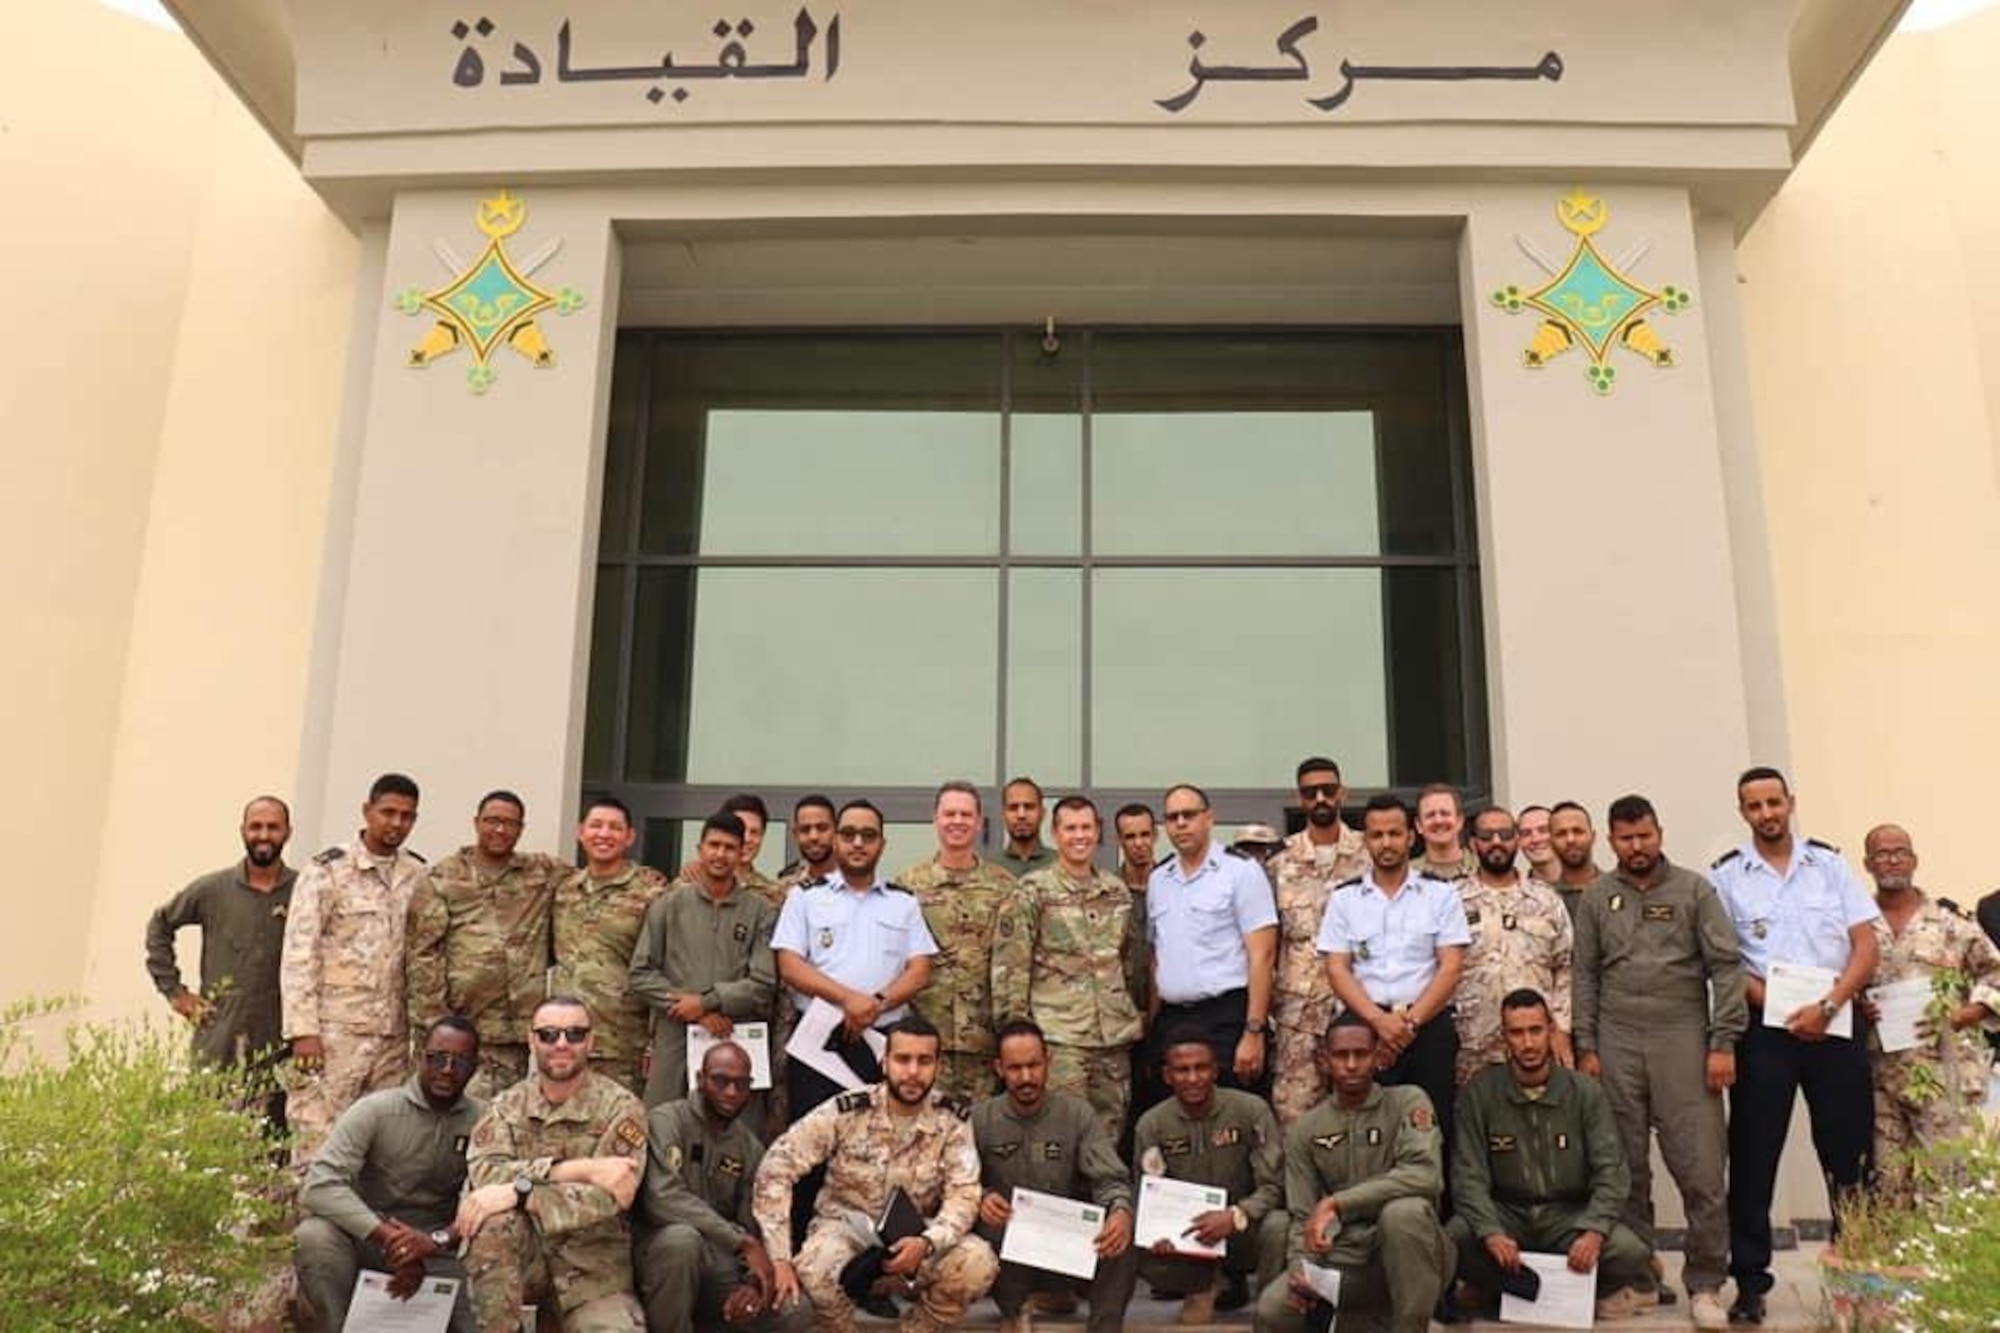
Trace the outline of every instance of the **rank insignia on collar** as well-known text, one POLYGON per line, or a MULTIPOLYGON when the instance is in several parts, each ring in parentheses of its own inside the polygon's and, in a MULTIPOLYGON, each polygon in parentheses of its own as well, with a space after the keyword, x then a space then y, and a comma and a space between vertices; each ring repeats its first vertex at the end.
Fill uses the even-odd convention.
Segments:
POLYGON ((1382 1141, 1382 1133, 1379 1127, 1371 1127, 1366 1130, 1365 1141, 1370 1146, 1379 1146, 1382 1141))

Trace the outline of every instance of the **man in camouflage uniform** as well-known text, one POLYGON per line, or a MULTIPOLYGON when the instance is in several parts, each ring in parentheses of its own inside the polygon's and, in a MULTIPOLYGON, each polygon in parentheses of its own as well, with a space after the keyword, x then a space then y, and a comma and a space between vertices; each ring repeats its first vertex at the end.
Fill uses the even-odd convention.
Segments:
POLYGON ((471 1240, 466 1255, 474 1312, 481 1333, 518 1333, 522 1304, 554 1308, 562 1333, 645 1333, 645 1317, 633 1294, 632 1239, 627 1213, 635 1197, 648 1143, 644 1107, 630 1091, 591 1070, 592 1023, 589 1009, 575 997, 557 995, 543 1002, 532 1015, 531 1047, 536 1073, 498 1095, 473 1130, 468 1169, 469 1192, 460 1206, 454 1226, 471 1240))
POLYGON ((1339 1272, 1342 1329, 1351 1315, 1387 1310, 1390 1333, 1423 1333, 1453 1272, 1454 1250, 1439 1224, 1436 1205, 1443 1191, 1443 1143, 1433 1108, 1423 1090, 1413 1086, 1383 1087, 1376 1082, 1379 1035, 1357 1011, 1347 1010, 1330 1023, 1323 1044, 1326 1077, 1335 1092, 1292 1127, 1285 1146, 1288 1271, 1264 1287, 1257 1303, 1259 1333, 1304 1333, 1311 1312, 1329 1313, 1304 1280, 1303 1265, 1311 1264, 1339 1272))
POLYGON ((515 851, 524 827, 524 802, 511 791, 497 790, 480 799, 474 821, 475 842, 441 859, 414 885, 407 921, 407 1005, 410 1031, 417 1035, 442 1014, 455 1013, 471 1019, 482 1040, 482 1061, 470 1094, 484 1101, 528 1074, 528 1051, 523 1039, 531 1012, 544 994, 550 955, 550 915, 555 883, 572 868, 552 856, 515 851))
POLYGON ((1461 1089, 1481 1069, 1507 1061, 1507 1044, 1502 1032, 1501 1001, 1508 993, 1526 987, 1548 997, 1554 1025, 1552 1036, 1556 1058, 1566 1069, 1575 1067, 1570 1035, 1573 934, 1570 914, 1552 888, 1534 878, 1524 878, 1516 867, 1518 832, 1516 821, 1503 809, 1491 806, 1476 813, 1471 822, 1472 849, 1480 864, 1476 875, 1459 886, 1471 940, 1455 998, 1459 1044, 1455 1077, 1461 1089))
POLYGON ((1340 816, 1344 787, 1336 762, 1316 755, 1298 764, 1296 782, 1307 826, 1289 839, 1269 864, 1280 922, 1280 942, 1273 1001, 1274 1043, 1272 1104, 1281 1128, 1287 1129, 1324 1098, 1320 1042, 1337 1006, 1326 969, 1317 947, 1317 938, 1333 886, 1364 873, 1369 863, 1360 833, 1344 824, 1340 816))
POLYGON ((1286 1230, 1283 1139, 1268 1103, 1252 1093, 1217 1086, 1215 1051, 1201 1032, 1190 1027, 1167 1032, 1163 1044, 1163 1075, 1174 1095, 1143 1114, 1135 1126, 1133 1146, 1142 1191, 1147 1177, 1162 1177, 1217 1187, 1227 1192, 1228 1206, 1199 1215, 1190 1231, 1203 1244, 1227 1243, 1219 1275, 1215 1262, 1178 1257, 1170 1241, 1160 1238, 1140 1263, 1140 1271, 1158 1292, 1182 1295, 1181 1323, 1209 1323, 1216 1309, 1237 1310, 1277 1277, 1284 1261, 1286 1230), (1254 1275, 1255 1289, 1246 1286, 1246 1275, 1254 1275))
POLYGON ((1431 783, 1420 789, 1417 805, 1416 828, 1421 840, 1420 855, 1411 859, 1412 870, 1449 882, 1470 878, 1477 870, 1477 859, 1463 841, 1465 826, 1462 798, 1455 787, 1446 783, 1431 783))
MULTIPOLYGON (((419 1050, 419 1070, 404 1085, 365 1096, 341 1115, 311 1166, 298 1200, 304 1217, 295 1233, 299 1287, 329 1333, 344 1329, 358 1275, 365 1269, 391 1274, 390 1295, 411 1295, 426 1276, 466 1279, 452 1225, 466 1176, 466 1148, 484 1107, 465 1091, 479 1061, 478 1034, 462 1016, 449 1016, 430 1023, 419 1050)), ((461 1284, 450 1318, 449 1333, 475 1333, 469 1291, 461 1284)))
POLYGON ((782 1312, 775 1305, 775 1279, 771 1261, 756 1232, 750 1192, 765 1149, 742 1115, 750 1100, 751 1059, 741 1046, 721 1041, 705 1053, 693 1097, 656 1106, 648 1115, 648 1160, 637 1209, 640 1222, 634 1260, 638 1289, 651 1333, 693 1333, 697 1318, 706 1330, 726 1325, 764 1333, 804 1333, 811 1313, 802 1303, 782 1312))
POLYGON ((1885 823, 1868 832, 1864 845, 1865 865, 1875 883, 1883 920, 1876 924, 1879 952, 1875 987, 1950 971, 1960 974, 1966 988, 1956 997, 1947 1027, 1909 1050, 1884 1052, 1878 1031, 1870 1027, 1869 1050, 1873 1076, 1876 1165, 1879 1185, 1902 1197, 1910 1190, 1910 1150, 1961 1134, 1977 1124, 1990 1087, 1991 1053, 1979 1030, 1995 1028, 2000 1009, 2000 953, 1979 927, 1945 904, 1928 897, 1913 881, 1918 860, 1909 834, 1899 826, 1885 823))
MULTIPOLYGON (((237 864, 199 877, 152 914, 146 928, 146 966, 155 986, 193 1030, 194 1057, 215 1066, 248 1065, 262 1073, 283 1056, 279 969, 285 926, 297 875, 282 859, 291 831, 289 808, 276 797, 262 796, 249 801, 242 813, 240 833, 245 855, 237 864), (175 954, 175 933, 191 924, 201 928, 201 988, 198 993, 185 987, 175 954)), ((283 1094, 266 1092, 265 1114, 274 1128, 283 1129, 283 1094)))
MULTIPOLYGON (((687 1061, 689 1027, 698 1025, 714 1036, 730 1036, 736 1022, 765 1019, 777 989, 770 940, 777 909, 737 876, 743 828, 739 815, 721 811, 702 826, 696 878, 679 881, 649 906, 630 963, 630 988, 653 1012, 652 1066, 644 1097, 650 1107, 686 1096, 688 1087, 687 1061)), ((761 1098, 757 1098, 751 1120, 762 1119, 761 1098)))
POLYGON ((1143 1033, 1143 1019, 1135 998, 1144 959, 1140 913, 1123 881, 1092 863, 1101 837, 1098 811, 1088 798, 1070 795, 1057 803, 1053 817, 1058 863, 1030 872, 1018 885, 1013 931, 1003 933, 994 950, 995 1012, 1004 1019, 1032 1017, 1046 1037, 1048 1091, 1081 1098, 1093 1108, 1112 1144, 1121 1136, 1130 1102, 1130 1051, 1143 1033))
POLYGON ((630 966, 648 908, 669 884, 658 870, 632 863, 627 856, 637 837, 628 807, 613 797, 592 797, 586 804, 577 835, 587 863, 561 880, 555 888, 552 916, 552 967, 549 992, 578 995, 596 1016, 591 1058, 595 1071, 636 1093, 645 1087, 641 1066, 649 1044, 650 1012, 630 988, 630 966))
MULTIPOLYGON (((1048 1088, 1048 1047, 1035 1023, 1018 1019, 1005 1024, 998 1035, 996 1066, 1006 1094, 979 1103, 972 1112, 973 1137, 981 1160, 983 1189, 977 1231, 998 1252, 1004 1248, 1005 1231, 1013 1216, 1012 1190, 1019 1188, 1063 1198, 1091 1201, 1104 1214, 1094 1242, 1098 1262, 1090 1286, 1089 1333, 1112 1333, 1121 1328, 1137 1277, 1137 1253, 1132 1247, 1134 1215, 1130 1176, 1115 1150, 1115 1134, 1106 1132, 1087 1102, 1048 1088)), ((992 1295, 1002 1314, 1001 1333, 1027 1333, 1026 1302, 1041 1270, 1003 1261, 992 1295)))
POLYGON ((976 849, 982 818, 978 789, 968 782, 950 781, 940 787, 934 800, 934 822, 939 848, 931 859, 906 869, 896 881, 916 896, 937 947, 930 984, 915 996, 912 1008, 939 1029, 944 1039, 936 1085, 944 1095, 969 1099, 984 1098, 994 1087, 995 949, 1017 928, 1011 908, 1017 887, 1012 874, 979 856, 976 849))
POLYGON ((1465 1088, 1457 1110, 1452 1191, 1457 1211, 1447 1230, 1460 1250, 1461 1276, 1484 1297, 1498 1296, 1502 1271, 1518 1272, 1522 1251, 1565 1254, 1573 1272, 1598 1271, 1598 1319, 1621 1319, 1658 1305, 1652 1283, 1650 1248, 1619 1219, 1631 1184, 1616 1124, 1602 1087, 1595 1080, 1575 1075, 1556 1061, 1549 1003, 1540 993, 1526 987, 1508 993, 1501 1002, 1508 1062, 1479 1072, 1465 1088))
POLYGON ((287 920, 280 969, 284 1035, 291 1043, 292 1071, 287 1113, 294 1136, 294 1164, 304 1168, 340 1113, 361 1096, 400 1083, 409 1066, 404 985, 406 913, 412 890, 424 867, 421 858, 402 847, 417 817, 419 789, 406 775, 387 774, 377 779, 362 810, 363 828, 352 843, 320 852, 298 878, 287 920))
POLYGON ((993 1286, 999 1262, 989 1244, 970 1233, 978 1212, 980 1169, 965 1105, 933 1095, 941 1043, 936 1029, 922 1017, 908 1016, 888 1029, 883 1082, 821 1104, 772 1144, 756 1176, 753 1210, 774 1265, 780 1307, 810 1298, 816 1333, 850 1333, 855 1327, 854 1304, 840 1282, 844 1268, 868 1246, 849 1221, 851 1211, 871 1220, 882 1216, 895 1190, 900 1190, 926 1223, 921 1233, 900 1238, 884 1255, 880 1271, 913 1287, 915 1303, 900 1323, 904 1333, 931 1333, 952 1327, 993 1286), (810 1171, 824 1164, 825 1178, 804 1243, 794 1255, 791 1217, 793 1189, 810 1171))

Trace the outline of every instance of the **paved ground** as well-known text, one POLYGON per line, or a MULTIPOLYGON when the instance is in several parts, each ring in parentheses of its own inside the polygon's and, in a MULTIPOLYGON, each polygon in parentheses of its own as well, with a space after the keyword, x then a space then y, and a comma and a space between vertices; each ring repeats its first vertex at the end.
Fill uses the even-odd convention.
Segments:
MULTIPOLYGON (((1818 1278, 1817 1255, 1822 1246, 1814 1244, 1777 1253, 1774 1269, 1777 1285, 1769 1298, 1768 1317, 1763 1329, 1778 1333, 1827 1328, 1818 1278)), ((1240 1333, 1252 1324, 1248 1310, 1221 1318, 1211 1325, 1183 1326, 1176 1324, 1177 1303, 1148 1300, 1142 1282, 1139 1297, 1132 1303, 1124 1326, 1128 1333, 1240 1333)), ((1691 1327, 1684 1292, 1680 1304, 1634 1320, 1598 1324, 1597 1328, 1615 1333, 1657 1333, 1691 1327)), ((973 1309, 963 1327, 989 1328, 998 1324, 998 1312, 988 1301, 973 1309)), ((1036 1316, 1033 1326, 1039 1330, 1081 1330, 1084 1318, 1036 1316)), ((1490 1333, 1533 1326, 1480 1321, 1456 1327, 1490 1333)), ((1679 1254, 1664 1254, 1670 1280, 1678 1288, 1679 1254)), ((884 1330, 894 1326, 864 1318, 860 1321, 863 1329, 884 1330)), ((1725 1302, 1734 1294, 1730 1287, 1724 1287, 1725 1302)))

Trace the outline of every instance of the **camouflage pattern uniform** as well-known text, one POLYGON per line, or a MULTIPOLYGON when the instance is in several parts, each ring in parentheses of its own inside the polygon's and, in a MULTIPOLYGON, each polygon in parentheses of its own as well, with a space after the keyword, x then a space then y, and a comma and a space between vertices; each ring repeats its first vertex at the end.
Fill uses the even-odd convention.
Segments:
POLYGON ((1018 884, 1015 928, 996 943, 993 954, 994 1010, 998 1022, 1029 1016, 1043 1029, 1049 1057, 1048 1092, 1069 1094, 1088 1102, 1114 1145, 1122 1134, 1130 1099, 1130 1050, 1143 1033, 1143 1018, 1137 1004, 1144 924, 1139 907, 1120 877, 1097 869, 1082 883, 1072 880, 1059 864, 1030 872, 1018 884))
POLYGON ((1257 1327, 1269 1333, 1304 1333, 1309 1317, 1290 1307, 1289 1271, 1304 1262, 1339 1270, 1343 1331, 1353 1316, 1386 1311, 1390 1333, 1427 1333, 1438 1297, 1451 1280, 1456 1255, 1438 1220, 1436 1206, 1443 1189, 1443 1144, 1434 1109, 1419 1087, 1375 1085, 1358 1108, 1347 1109, 1331 1096, 1296 1124, 1287 1136, 1285 1198, 1289 1225, 1286 1273, 1264 1287, 1257 1303, 1257 1327), (1339 1200, 1332 1250, 1320 1256, 1304 1248, 1304 1225, 1319 1202, 1328 1196, 1339 1200))
POLYGON ((906 1333, 933 1333, 953 1326, 991 1288, 1000 1266, 992 1247, 971 1232, 981 1195, 980 1165, 964 1104, 935 1094, 913 1117, 895 1114, 887 1086, 880 1084, 840 1095, 816 1108, 769 1147, 754 1184, 753 1211, 772 1261, 794 1261, 801 1288, 813 1306, 816 1333, 853 1333, 854 1307, 838 1281, 843 1268, 864 1246, 847 1225, 844 1212, 855 1209, 873 1219, 882 1215, 893 1189, 900 1188, 929 1223, 923 1234, 934 1247, 915 1273, 916 1302, 901 1324, 906 1333), (793 1189, 816 1165, 827 1168, 810 1228, 794 1259, 790 1219, 793 1189))
POLYGON ((530 1066, 525 1037, 535 1005, 543 998, 550 958, 550 916, 555 883, 573 868, 549 855, 516 853, 498 872, 482 869, 468 846, 440 860, 414 885, 407 916, 407 986, 409 1029, 415 1041, 435 1019, 452 1012, 471 1019, 480 1037, 480 1068, 466 1091, 484 1101, 526 1076, 530 1066))
POLYGON ((1475 878, 1478 867, 1477 856, 1468 848, 1463 849, 1455 860, 1431 861, 1420 842, 1410 863, 1411 869, 1446 882, 1455 882, 1475 878))
MULTIPOLYGON (((1874 1084, 1875 1149, 1879 1184, 1901 1194, 1911 1183, 1906 1149, 1960 1134, 1977 1123, 1989 1090, 1991 1051, 1978 1028, 1954 1031, 1905 1051, 1884 1053, 1877 1030, 1871 1024, 1867 1040, 1874 1084), (1924 1068, 1939 1076, 1943 1086, 1927 1096, 1912 1095, 1913 1074, 1924 1068)), ((1878 919, 1874 926, 1881 956, 1871 985, 1877 986, 1952 970, 1962 973, 1969 987, 1966 1002, 1981 1003, 2000 1016, 2000 952, 1977 925, 1935 900, 1926 897, 1899 935, 1878 919)))
POLYGON ((585 868, 575 870, 556 885, 552 913, 553 964, 547 994, 570 994, 583 1000, 592 1015, 595 1041, 591 1057, 591 1069, 636 1093, 644 1091, 640 1064, 650 1042, 650 1015, 645 1003, 630 990, 630 966, 649 905, 670 886, 666 877, 650 867, 629 863, 614 877, 600 882, 585 868))
POLYGON ((1363 873, 1369 864, 1360 833, 1342 824, 1335 844, 1315 845, 1305 830, 1290 837, 1265 867, 1273 879, 1276 905, 1280 918, 1280 938, 1273 998, 1272 1102, 1280 1127, 1287 1130, 1326 1095, 1317 1053, 1324 1033, 1338 1007, 1328 979, 1326 962, 1317 947, 1317 937, 1333 886, 1363 873))
POLYGON ((782 905, 791 885, 766 875, 752 866, 746 866, 738 874, 738 885, 767 900, 773 908, 773 919, 782 905))
POLYGON ((598 1157, 626 1157, 643 1166, 647 1150, 646 1111, 632 1092, 592 1072, 566 1101, 553 1105, 543 1095, 539 1077, 527 1078, 498 1095, 473 1131, 468 1167, 469 1188, 515 1183, 523 1175, 536 1183, 528 1211, 505 1211, 488 1218, 470 1242, 466 1256, 474 1310, 481 1333, 518 1333, 522 1304, 536 1301, 555 1307, 564 1333, 645 1333, 645 1318, 633 1294, 632 1239, 628 1218, 611 1194, 594 1185, 574 1182, 552 1183, 547 1179, 557 1162, 598 1157))
POLYGON ((1017 887, 1014 877, 999 865, 981 858, 969 870, 947 870, 934 857, 903 872, 895 882, 916 896, 937 947, 930 983, 911 1001, 913 1010, 939 1028, 942 1038, 936 1089, 942 1095, 976 1100, 992 1094, 997 1083, 992 1068, 997 1022, 993 968, 995 949, 1017 930, 1012 909, 1017 887))
POLYGON ((329 848, 315 856, 297 879, 287 919, 279 971, 285 1037, 317 1036, 323 1045, 323 1061, 317 1073, 291 1072, 287 1117, 294 1134, 294 1164, 307 1165, 340 1113, 365 1094, 397 1085, 409 1071, 404 985, 406 911, 413 887, 425 868, 421 857, 406 850, 377 858, 358 837, 344 848, 329 848))
POLYGON ((1528 986, 1547 999, 1554 1027, 1567 1035, 1571 1029, 1573 927, 1570 913, 1551 886, 1526 876, 1512 886, 1497 889, 1472 878, 1458 886, 1472 938, 1455 998, 1459 1047, 1455 1076, 1460 1089, 1485 1066, 1506 1063, 1507 1055, 1502 1029, 1501 1000, 1512 990, 1528 986))

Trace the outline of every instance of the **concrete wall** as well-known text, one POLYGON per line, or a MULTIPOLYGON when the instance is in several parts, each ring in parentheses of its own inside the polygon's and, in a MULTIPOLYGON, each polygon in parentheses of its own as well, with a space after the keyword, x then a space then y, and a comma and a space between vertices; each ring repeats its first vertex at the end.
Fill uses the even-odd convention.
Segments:
POLYGON ((147 1002, 140 939, 145 912, 196 873, 240 855, 234 820, 241 797, 269 787, 289 796, 298 762, 305 652, 352 289, 354 244, 197 52, 181 36, 77 0, 24 0, 8 8, 10 42, 0 52, 0 253, 8 256, 8 318, 0 324, 0 419, 7 421, 9 520, 0 530, 0 618, 14 630, 0 664, 0 837, 14 851, 0 949, 0 997, 82 991, 116 1011, 147 1002))
POLYGON ((1992 682, 2000 650, 2000 509, 1994 412, 2000 404, 2000 181, 2000 98, 1989 75, 2000 61, 2000 11, 1989 11, 1930 34, 1899 34, 1887 44, 1738 253, 1802 823, 1856 855, 1867 826, 1887 819, 1907 824, 1925 861, 1919 882, 1966 905, 2000 883, 1983 811, 1982 761, 2000 748, 2000 696, 1992 682))

